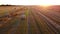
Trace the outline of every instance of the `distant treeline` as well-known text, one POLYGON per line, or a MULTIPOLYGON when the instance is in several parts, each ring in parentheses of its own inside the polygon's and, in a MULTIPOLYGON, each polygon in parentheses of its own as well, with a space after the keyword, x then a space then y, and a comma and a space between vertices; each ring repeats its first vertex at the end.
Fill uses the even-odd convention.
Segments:
POLYGON ((6 4, 8 5, 0 5, 1 6, 13 6, 15 5, 10 5, 6 4))

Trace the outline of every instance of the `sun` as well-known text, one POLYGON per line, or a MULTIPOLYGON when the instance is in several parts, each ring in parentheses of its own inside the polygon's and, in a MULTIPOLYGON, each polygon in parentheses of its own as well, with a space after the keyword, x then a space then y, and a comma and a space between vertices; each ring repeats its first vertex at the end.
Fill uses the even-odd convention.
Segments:
POLYGON ((45 7, 52 6, 47 4, 43 4, 39 6, 44 6, 45 7))
POLYGON ((46 8, 50 6, 53 6, 49 4, 42 4, 38 6, 45 8, 46 8))

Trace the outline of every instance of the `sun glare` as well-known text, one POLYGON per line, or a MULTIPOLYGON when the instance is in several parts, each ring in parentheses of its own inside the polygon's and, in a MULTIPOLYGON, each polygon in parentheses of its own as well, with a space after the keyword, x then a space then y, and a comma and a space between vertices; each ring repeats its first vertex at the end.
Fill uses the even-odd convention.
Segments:
POLYGON ((52 5, 48 5, 44 4, 39 6, 48 7, 52 5))

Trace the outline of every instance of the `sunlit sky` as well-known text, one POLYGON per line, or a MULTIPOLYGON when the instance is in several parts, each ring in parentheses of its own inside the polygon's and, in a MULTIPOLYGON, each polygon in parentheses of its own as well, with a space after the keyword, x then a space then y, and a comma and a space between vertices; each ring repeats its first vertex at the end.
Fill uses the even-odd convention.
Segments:
POLYGON ((0 6, 2 4, 6 4, 17 5, 60 5, 60 0, 0 0, 0 6))

